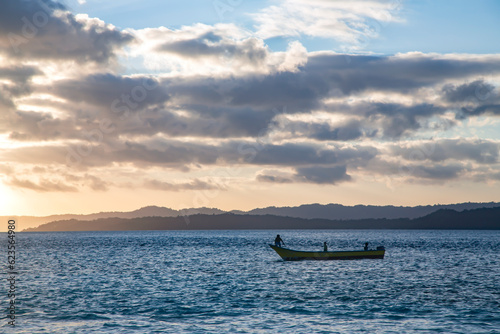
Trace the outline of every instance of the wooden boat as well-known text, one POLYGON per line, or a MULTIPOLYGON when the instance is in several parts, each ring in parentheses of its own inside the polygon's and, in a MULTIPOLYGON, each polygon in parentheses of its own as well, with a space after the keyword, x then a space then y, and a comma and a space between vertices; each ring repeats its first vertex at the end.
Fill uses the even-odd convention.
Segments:
POLYGON ((268 244, 272 249, 276 251, 281 258, 286 261, 311 260, 342 260, 365 259, 383 259, 385 254, 385 247, 380 246, 375 250, 342 251, 316 251, 318 252, 310 251, 298 251, 280 247, 274 246, 276 245, 268 244))

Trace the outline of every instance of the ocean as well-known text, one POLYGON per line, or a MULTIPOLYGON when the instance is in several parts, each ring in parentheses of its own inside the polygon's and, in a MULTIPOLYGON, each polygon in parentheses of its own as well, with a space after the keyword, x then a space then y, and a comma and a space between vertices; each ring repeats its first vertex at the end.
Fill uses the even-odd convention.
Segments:
MULTIPOLYGON (((0 332, 11 333, 500 333, 500 231, 307 230, 253 231, 158 231, 22 233, 16 234, 15 328, 8 324, 9 298, 3 292, 0 332), (285 262, 268 246, 279 232, 288 248, 321 251, 324 240, 329 244, 329 251, 362 249, 364 243, 369 241, 370 247, 385 246, 386 255, 384 260, 306 261, 285 262)), ((5 277, 7 268, 7 234, 2 232, 0 243, 5 277)), ((4 291, 8 290, 8 282, 4 281, 4 291)))

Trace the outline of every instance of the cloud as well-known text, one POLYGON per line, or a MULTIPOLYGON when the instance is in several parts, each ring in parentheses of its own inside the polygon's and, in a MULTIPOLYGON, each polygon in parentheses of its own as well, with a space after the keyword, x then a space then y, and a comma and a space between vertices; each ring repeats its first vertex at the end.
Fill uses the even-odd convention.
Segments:
MULTIPOLYGON (((452 89, 447 82, 500 71, 500 61, 494 57, 464 59, 452 56, 444 57, 417 55, 402 55, 391 57, 356 56, 348 67, 343 56, 332 54, 309 55, 307 63, 297 70, 235 77, 219 77, 203 76, 166 78, 154 80, 143 75, 127 76, 108 73, 98 73, 76 78, 70 78, 54 81, 49 88, 31 85, 31 90, 53 96, 53 107, 62 111, 58 114, 27 110, 13 115, 9 121, 13 130, 10 138, 20 140, 60 138, 82 138, 82 133, 99 127, 99 120, 111 119, 117 130, 106 138, 121 134, 142 135, 164 134, 175 137, 189 136, 219 138, 257 137, 273 129, 323 141, 345 141, 376 137, 397 138, 410 135, 428 126, 427 120, 453 110, 459 114, 460 106, 448 100, 452 89), (290 122, 284 126, 275 126, 278 113, 272 110, 286 105, 285 114, 308 113, 320 110, 334 114, 341 114, 349 118, 339 124, 312 122, 290 122), (358 98, 375 94, 393 94, 414 99, 411 103, 358 98), (419 100, 419 90, 430 88, 443 92, 442 100, 435 100, 431 103, 419 100), (329 99, 356 96, 357 102, 324 102, 329 99), (449 69, 438 75, 435 67, 449 69), (130 114, 139 116, 133 119, 130 114)), ((492 98, 470 115, 496 111, 496 101, 492 98)), ((26 69, 27 78, 33 74, 34 69, 26 69)), ((13 96, 8 104, 14 108, 13 96)))
POLYGON ((126 106, 130 111, 139 109, 151 104, 156 105, 163 103, 169 99, 169 95, 166 91, 165 87, 159 87, 158 82, 151 78, 146 76, 122 76, 109 73, 103 74, 94 74, 78 79, 73 79, 61 80, 54 83, 52 91, 57 97, 65 99, 73 103, 77 103, 84 102, 91 105, 102 107, 106 110, 119 109, 126 106))
POLYGON ((272 52, 262 39, 255 36, 249 31, 232 24, 217 24, 213 26, 202 24, 197 24, 190 26, 184 26, 179 29, 169 29, 164 27, 135 30, 130 30, 137 38, 130 56, 140 59, 148 70, 162 71, 174 74, 178 77, 204 76, 211 77, 241 77, 285 71, 294 71, 307 62, 307 50, 297 41, 290 42, 286 51, 272 52))
MULTIPOLYGON (((15 108, 15 104, 14 99, 31 94, 33 92, 32 81, 31 83, 33 77, 42 73, 43 72, 34 66, 22 65, 12 65, 8 66, 4 65, 0 67, 0 106, 3 112, 0 116, 0 120, 7 118, 15 108)), ((1 123, 0 128, 1 130, 1 123)))
POLYGON ((324 167, 323 166, 303 167, 294 168, 295 173, 284 174, 283 172, 271 171, 262 173, 257 176, 257 180, 261 182, 278 183, 284 184, 289 183, 301 183, 324 184, 336 184, 340 182, 351 180, 351 176, 346 173, 346 165, 342 166, 324 167))
POLYGON ((352 48, 360 48, 368 39, 377 38, 381 27, 390 22, 402 21, 397 16, 399 1, 354 1, 348 2, 321 0, 308 1, 300 0, 288 0, 286 1, 279 1, 277 5, 270 6, 253 15, 254 19, 257 23, 257 35, 263 39, 287 36, 298 37, 302 35, 334 39, 352 48))
POLYGON ((365 137, 372 137, 377 133, 375 132, 366 131, 362 122, 354 119, 349 120, 338 124, 331 124, 327 122, 322 123, 301 121, 286 121, 279 125, 280 130, 284 132, 288 131, 290 137, 296 138, 300 137, 313 139, 323 141, 347 141, 356 140, 365 137))
POLYGON ((405 95, 416 94, 421 88, 439 88, 450 80, 464 79, 472 75, 479 76, 488 73, 500 73, 500 58, 464 59, 452 56, 438 58, 434 56, 416 55, 403 55, 390 57, 378 56, 354 56, 350 65, 346 65, 344 55, 309 55, 307 63, 296 72, 282 72, 244 78, 223 78, 217 79, 198 77, 169 83, 169 89, 180 103, 199 100, 199 104, 191 103, 185 105, 191 108, 203 108, 206 115, 207 105, 216 106, 216 109, 231 110, 227 108, 246 107, 254 111, 271 110, 277 106, 287 106, 287 113, 308 112, 319 109, 367 116, 381 115, 387 119, 386 135, 391 136, 401 136, 407 130, 415 130, 419 128, 418 118, 424 119, 449 110, 449 106, 416 101, 411 105, 400 103, 390 103, 374 101, 343 105, 344 110, 339 110, 338 105, 324 106, 324 100, 329 98, 356 95, 364 93, 387 93, 405 95))
POLYGON ((69 12, 65 6, 57 2, 49 0, 33 0, 25 1, 7 0, 3 2, 0 14, 0 49, 9 56, 26 59, 43 59, 76 61, 80 63, 91 61, 97 63, 107 63, 115 57, 115 50, 132 41, 133 36, 101 21, 82 14, 76 15, 69 12))
POLYGON ((319 167, 315 166, 313 167, 301 167, 296 169, 297 173, 296 178, 302 179, 306 182, 314 183, 319 184, 334 184, 341 181, 346 181, 352 179, 346 172, 346 166, 324 167, 319 167))
POLYGON ((359 163, 364 161, 368 161, 377 155, 377 150, 372 147, 365 147, 361 146, 355 147, 332 147, 326 148, 318 145, 288 143, 281 145, 274 145, 270 144, 262 146, 256 146, 240 144, 240 152, 245 154, 250 163, 260 165, 272 165, 297 166, 313 164, 321 165, 337 163, 359 163))
POLYGON ((90 188, 95 191, 105 191, 109 190, 109 183, 102 179, 93 175, 89 175, 87 173, 84 177, 84 179, 90 188))
MULTIPOLYGON (((23 147, 3 149, 1 155, 4 162, 30 164, 66 164, 84 170, 91 168, 130 165, 140 169, 152 166, 169 169, 188 170, 194 166, 215 167, 228 165, 264 166, 268 168, 284 167, 295 171, 282 175, 262 172, 257 180, 278 183, 298 182, 334 184, 363 173, 397 174, 402 164, 391 164, 391 156, 400 156, 409 161, 408 166, 417 170, 413 177, 428 179, 433 177, 451 180, 474 167, 456 168, 460 161, 495 165, 498 160, 497 144, 437 140, 433 153, 422 159, 439 163, 436 168, 419 166, 412 152, 425 149, 410 137, 429 131, 436 131, 431 120, 443 118, 461 102, 459 97, 484 83, 471 81, 475 86, 464 86, 471 76, 500 72, 499 57, 469 57, 411 54, 392 56, 355 56, 348 67, 341 55, 316 53, 308 55, 308 61, 296 71, 273 72, 233 77, 189 76, 152 78, 142 75, 128 76, 109 73, 97 73, 77 78, 73 77, 54 81, 50 88, 38 85, 31 85, 33 92, 48 95, 44 106, 53 106, 58 112, 25 109, 12 112, 3 123, 11 141, 23 141, 23 147), (406 144, 386 150, 379 144, 395 138, 406 144), (101 121, 112 121, 112 132, 102 132, 101 121), (435 95, 431 104, 425 94, 431 88, 435 95), (48 141, 45 145, 29 145, 36 140, 48 141)), ((87 181, 87 186, 97 190, 107 190, 106 180, 87 181)), ((19 76, 28 82, 36 70, 24 67, 19 76)), ((207 185, 186 183, 184 187, 202 187, 207 185)), ((3 75, 8 77, 12 73, 5 70, 3 75)), ((166 188, 178 186, 163 184, 166 188)), ((489 83, 488 92, 494 91, 489 83)), ((456 125, 450 120, 448 127, 456 125)))
POLYGON ((0 164, 0 173, 5 175, 9 175, 14 173, 15 170, 11 165, 7 164, 0 164))
POLYGON ((473 110, 466 108, 462 108, 462 114, 457 114, 457 118, 461 118, 465 115, 475 116, 484 114, 499 115, 500 115, 500 103, 497 103, 493 104, 485 104, 472 109, 473 110))
POLYGON ((239 41, 224 36, 215 31, 208 31, 188 39, 171 40, 163 43, 157 47, 157 51, 171 53, 183 57, 191 58, 222 57, 226 58, 226 61, 235 61, 256 66, 262 66, 265 60, 268 56, 269 51, 262 40, 252 37, 239 41))
POLYGON ((500 115, 500 100, 497 89, 493 84, 484 81, 481 79, 472 82, 468 82, 458 85, 448 84, 444 86, 442 90, 445 101, 452 103, 456 106, 457 111, 456 118, 459 119, 463 119, 474 116, 478 116, 483 114, 500 115))
POLYGON ((417 130, 422 126, 418 119, 426 119, 436 114, 443 113, 444 109, 430 104, 420 104, 409 106, 391 103, 386 104, 380 103, 373 103, 367 116, 379 115, 382 116, 380 122, 384 136, 391 138, 397 138, 416 130, 417 130))
POLYGON ((448 101, 453 102, 461 102, 466 101, 471 99, 474 100, 482 101, 486 100, 491 97, 492 94, 494 94, 495 86, 486 82, 483 80, 477 80, 470 83, 466 83, 459 85, 448 84, 443 87, 444 98, 448 101))
POLYGON ((395 146, 392 149, 392 153, 405 159, 411 161, 427 161, 440 162, 452 160, 459 161, 473 161, 482 164, 495 164, 499 162, 500 147, 500 143, 487 140, 483 140, 447 139, 442 139, 437 141, 409 144, 403 147, 395 146))
POLYGON ((444 84, 448 81, 460 79, 464 80, 472 76, 480 76, 500 73, 500 57, 496 55, 492 56, 475 56, 443 55, 415 53, 401 54, 393 56, 379 56, 351 55, 347 63, 345 55, 319 53, 314 56, 310 56, 303 72, 321 79, 324 84, 328 84, 345 95, 366 91, 372 91, 409 93, 423 87, 433 87, 439 84, 444 84))
POLYGON ((6 183, 9 185, 14 187, 27 189, 39 192, 76 192, 79 190, 75 187, 69 186, 59 181, 54 181, 46 179, 42 179, 37 183, 30 180, 22 179, 18 179, 17 177, 13 177, 6 183))
POLYGON ((442 180, 446 180, 457 179, 466 169, 466 167, 460 164, 447 164, 445 165, 434 165, 430 166, 424 165, 419 165, 408 167, 411 172, 411 176, 424 179, 442 180))
POLYGON ((181 137, 188 136, 210 138, 224 138, 255 137, 264 132, 269 126, 271 120, 275 115, 271 112, 256 112, 250 108, 214 108, 199 106, 186 106, 196 113, 187 116, 177 114, 174 110, 170 111, 166 110, 160 112, 148 111, 140 115, 146 126, 138 128, 124 130, 124 132, 134 134, 142 133, 147 134, 162 133, 172 137, 181 137))
POLYGON ((257 175, 257 180, 261 182, 278 183, 282 183, 282 184, 294 182, 293 177, 293 175, 288 176, 272 175, 262 174, 257 175))
POLYGON ((296 0, 268 7, 258 23, 258 34, 230 24, 212 26, 200 24, 173 30, 162 27, 122 31, 97 19, 71 14, 63 5, 50 1, 9 1, 0 15, 0 61, 0 105, 5 112, 0 115, 0 157, 7 166, 38 166, 46 169, 36 180, 28 171, 10 179, 10 186, 43 192, 87 190, 102 191, 126 182, 114 183, 114 176, 95 176, 94 169, 104 171, 131 168, 142 175, 139 181, 129 175, 130 183, 144 188, 171 191, 221 188, 217 183, 200 179, 172 182, 152 177, 149 168, 180 173, 195 169, 204 171, 242 165, 247 172, 241 179, 252 180, 257 169, 257 181, 280 184, 299 183, 333 185, 362 177, 397 176, 403 170, 412 170, 400 177, 410 182, 436 180, 451 181, 474 176, 478 180, 494 180, 499 167, 499 150, 497 140, 445 139, 459 138, 463 119, 484 115, 499 116, 498 84, 500 55, 449 55, 411 53, 388 56, 338 54, 331 52, 309 52, 297 41, 290 43, 286 52, 273 52, 262 38, 297 35, 332 38, 348 45, 361 45, 366 38, 376 38, 378 33, 371 25, 398 21, 394 4, 365 1, 348 4, 316 0, 308 3, 296 0), (9 32, 22 36, 24 23, 19 17, 34 18, 40 10, 47 14, 48 21, 18 46, 18 53, 10 46, 9 32), (131 74, 130 64, 144 64, 144 73, 159 70, 154 77, 139 73, 131 74), (49 172, 55 168, 69 168, 73 174, 54 179, 49 172), (120 52, 127 52, 122 68, 111 66, 120 52), (293 18, 289 21, 279 21, 280 17, 293 18))
POLYGON ((6 162, 13 162, 42 165, 59 164, 85 168, 126 164, 131 164, 138 168, 156 166, 181 170, 192 165, 210 166, 225 165, 290 166, 294 167, 315 165, 348 164, 353 166, 364 165, 376 156, 378 151, 374 148, 369 146, 341 147, 325 147, 320 145, 289 143, 281 145, 260 143, 256 141, 225 141, 219 144, 212 145, 201 142, 186 142, 174 140, 155 139, 134 142, 128 141, 124 143, 116 141, 99 145, 88 145, 82 146, 74 145, 63 146, 59 145, 31 146, 3 150, 0 154, 0 158, 6 162))
POLYGON ((218 190, 222 188, 215 184, 207 182, 197 179, 188 182, 180 183, 172 183, 163 181, 155 180, 145 180, 145 187, 151 189, 163 191, 170 191, 193 190, 218 190))
POLYGON ((35 75, 43 73, 37 67, 25 65, 16 65, 18 66, 4 67, 0 67, 0 78, 8 80, 12 82, 19 82, 24 83, 29 82, 31 78, 35 75))

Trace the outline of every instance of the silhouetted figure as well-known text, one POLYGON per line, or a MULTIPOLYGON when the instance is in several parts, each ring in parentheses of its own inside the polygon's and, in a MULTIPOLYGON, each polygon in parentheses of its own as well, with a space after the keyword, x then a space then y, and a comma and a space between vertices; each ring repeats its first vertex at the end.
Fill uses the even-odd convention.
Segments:
POLYGON ((369 250, 368 249, 368 242, 366 242, 364 248, 365 251, 369 250))
POLYGON ((275 239, 275 246, 280 247, 281 247, 281 243, 283 243, 283 245, 285 244, 283 240, 281 238, 279 234, 278 234, 276 238, 275 239))
POLYGON ((327 252, 328 246, 327 248, 327 244, 325 241, 323 245, 324 247, 324 252, 327 252))

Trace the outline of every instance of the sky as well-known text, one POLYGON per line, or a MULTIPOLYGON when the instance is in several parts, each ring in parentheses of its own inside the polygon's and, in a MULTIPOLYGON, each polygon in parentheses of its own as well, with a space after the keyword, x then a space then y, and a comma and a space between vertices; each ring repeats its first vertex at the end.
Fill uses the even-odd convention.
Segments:
POLYGON ((39 215, 134 210, 151 204, 173 208, 214 207, 226 210, 322 203, 386 205, 419 205, 500 201, 500 40, 500 3, 496 1, 440 1, 212 0, 206 1, 112 0, 4 0, 0 5, 0 215, 39 215))

